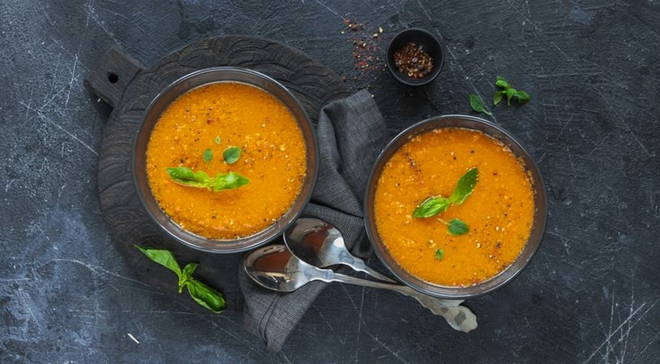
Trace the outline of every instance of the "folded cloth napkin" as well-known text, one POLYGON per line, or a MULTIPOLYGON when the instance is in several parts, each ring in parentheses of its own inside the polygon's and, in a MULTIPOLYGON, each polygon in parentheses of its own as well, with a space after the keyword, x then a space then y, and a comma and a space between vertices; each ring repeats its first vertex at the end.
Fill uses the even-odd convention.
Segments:
MULTIPOLYGON (((317 127, 317 133, 320 155, 319 173, 317 182, 310 202, 303 212, 303 216, 311 216, 320 218, 336 226, 343 234, 347 245, 356 256, 366 257, 370 251, 363 224, 362 209, 362 201, 370 172, 378 154, 387 141, 387 130, 382 117, 370 93, 363 90, 351 96, 331 103, 321 110, 317 127)), ((263 339, 268 349, 275 351, 280 350, 289 334, 324 287, 325 283, 313 282, 292 293, 282 294, 269 291, 256 285, 241 271, 239 275, 240 286, 245 299, 244 316, 246 328, 263 339)))

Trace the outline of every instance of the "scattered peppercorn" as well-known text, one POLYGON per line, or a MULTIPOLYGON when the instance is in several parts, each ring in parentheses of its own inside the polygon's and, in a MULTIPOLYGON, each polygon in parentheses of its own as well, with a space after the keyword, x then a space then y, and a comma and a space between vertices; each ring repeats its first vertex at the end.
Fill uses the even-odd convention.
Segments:
POLYGON ((416 43, 410 42, 395 52, 394 57, 395 64, 398 70, 403 73, 412 78, 421 78, 430 73, 433 68, 433 59, 424 51, 422 46, 418 46, 416 43))

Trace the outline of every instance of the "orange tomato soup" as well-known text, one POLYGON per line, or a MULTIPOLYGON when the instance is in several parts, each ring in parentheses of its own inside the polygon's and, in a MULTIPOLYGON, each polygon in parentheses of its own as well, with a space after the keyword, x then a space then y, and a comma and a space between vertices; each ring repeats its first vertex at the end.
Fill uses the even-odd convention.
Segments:
POLYGON ((205 237, 215 239, 233 239, 254 234, 270 226, 290 208, 300 192, 306 173, 306 149, 302 133, 294 117, 285 105, 267 92, 252 86, 238 83, 214 83, 194 89, 177 98, 161 115, 151 134, 147 150, 147 171, 150 188, 161 208, 182 228, 205 237), (213 178, 220 173, 236 172, 248 178, 250 182, 242 187, 214 192, 210 190, 179 185, 173 182, 166 171, 167 167, 188 167, 195 171, 203 171, 213 178), (226 163, 223 158, 224 149, 235 146, 241 149, 240 159, 233 164, 226 163), (208 148, 212 151, 212 159, 206 162, 202 156, 208 148))
POLYGON ((401 147, 386 164, 377 182, 375 201, 375 219, 378 233, 390 254, 404 270, 423 280, 444 286, 464 286, 478 283, 496 275, 507 267, 517 258, 529 238, 534 216, 534 194, 530 178, 518 158, 505 146, 498 141, 480 132, 457 128, 440 128, 414 137, 401 147), (449 197, 461 177, 470 169, 477 167, 479 172, 478 181, 471 195, 460 205, 452 205, 445 211, 431 218, 413 218, 412 213, 418 205, 428 197, 438 195, 449 197), (469 232, 463 235, 452 235, 443 221, 448 222, 457 217, 469 226, 469 232), (438 249, 442 249, 443 257, 435 257, 438 249))

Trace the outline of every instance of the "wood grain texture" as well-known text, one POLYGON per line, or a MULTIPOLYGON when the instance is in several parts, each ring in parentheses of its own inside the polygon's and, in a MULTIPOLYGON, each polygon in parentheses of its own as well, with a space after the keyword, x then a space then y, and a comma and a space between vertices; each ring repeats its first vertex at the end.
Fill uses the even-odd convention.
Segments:
MULTIPOLYGON (((100 154, 98 172, 98 191, 102 210, 111 232, 112 240, 140 279, 156 287, 195 310, 201 310, 187 296, 176 294, 176 279, 171 273, 148 262, 133 245, 139 244, 172 250, 182 264, 192 261, 200 263, 199 275, 225 293, 230 309, 240 308, 240 297, 237 280, 230 286, 221 283, 219 278, 236 275, 242 254, 225 255, 202 253, 186 247, 168 237, 154 224, 139 200, 133 183, 131 166, 133 142, 141 124, 145 109, 158 92, 177 79, 193 71, 214 66, 236 66, 250 68, 271 76, 283 84, 296 95, 314 123, 321 107, 331 101, 346 95, 343 83, 334 72, 298 51, 273 41, 245 36, 227 36, 202 41, 183 48, 163 58, 161 62, 149 69, 137 72, 119 100, 106 125, 100 154)), ((130 59, 121 57, 117 51, 112 51, 96 70, 90 73, 90 81, 96 81, 99 75, 105 75, 112 69, 124 69, 130 59)), ((100 95, 121 95, 111 83, 91 83, 94 91, 100 95)))

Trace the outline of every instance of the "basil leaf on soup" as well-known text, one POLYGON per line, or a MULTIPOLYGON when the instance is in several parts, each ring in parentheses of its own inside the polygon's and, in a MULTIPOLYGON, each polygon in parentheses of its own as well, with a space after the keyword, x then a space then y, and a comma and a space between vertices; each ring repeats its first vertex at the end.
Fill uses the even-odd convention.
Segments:
POLYGON ((462 235, 468 232, 469 232, 469 228, 467 224, 461 220, 457 218, 453 218, 448 224, 448 231, 453 235, 462 235))
POLYGON ((437 249, 435 252, 435 259, 440 260, 442 260, 444 257, 444 250, 442 249, 437 249))
POLYGON ((229 147, 223 152, 223 156, 224 160, 226 163, 231 164, 235 163, 240 157, 241 153, 241 149, 238 147, 229 147))
POLYGON ((178 277, 181 277, 182 273, 181 269, 178 263, 171 252, 167 250, 153 249, 145 248, 138 246, 136 246, 140 251, 150 259, 155 262, 167 268, 177 274, 178 277))
POLYGON ((472 192, 478 180, 478 168, 471 168, 461 177, 457 183, 457 185, 452 193, 449 198, 449 201, 451 204, 458 205, 462 204, 472 192))
POLYGON ((210 162, 213 158, 213 151, 209 148, 207 148, 203 153, 203 159, 206 163, 210 162))
POLYGON ((235 189, 240 187, 249 183, 249 179, 235 172, 231 172, 224 174, 219 174, 213 178, 209 177, 205 172, 201 171, 193 172, 190 168, 184 167, 173 167, 171 168, 167 168, 167 172, 175 183, 189 187, 202 188, 206 188, 212 191, 219 191, 227 189, 235 189))
POLYGON ((416 208, 413 212, 412 216, 416 218, 428 218, 436 215, 444 211, 448 208, 450 204, 449 200, 443 197, 439 196, 433 196, 426 199, 416 207, 416 208))
POLYGON ((226 189, 235 189, 247 184, 251 181, 247 178, 237 173, 233 172, 230 172, 226 174, 218 174, 214 179, 210 187, 214 191, 218 191, 226 189))
POLYGON ((206 188, 209 180, 209 176, 203 171, 193 172, 190 168, 184 167, 171 167, 166 169, 167 172, 172 180, 176 183, 186 186, 201 188, 206 188))

